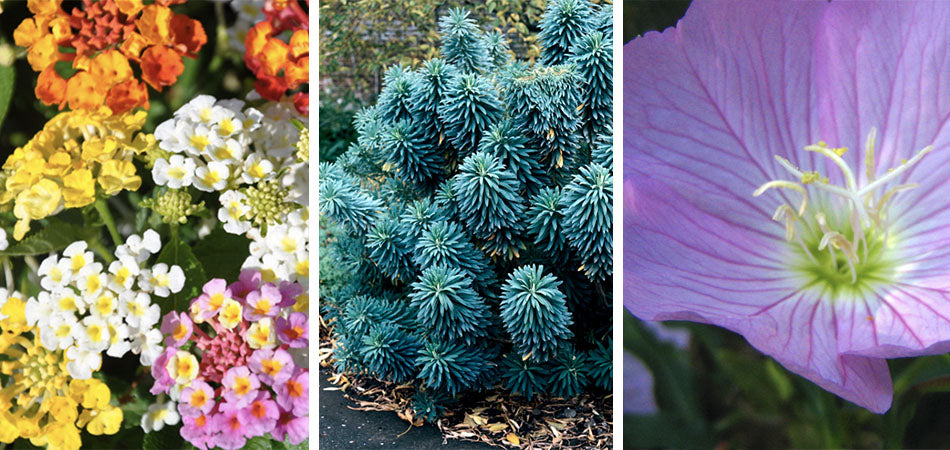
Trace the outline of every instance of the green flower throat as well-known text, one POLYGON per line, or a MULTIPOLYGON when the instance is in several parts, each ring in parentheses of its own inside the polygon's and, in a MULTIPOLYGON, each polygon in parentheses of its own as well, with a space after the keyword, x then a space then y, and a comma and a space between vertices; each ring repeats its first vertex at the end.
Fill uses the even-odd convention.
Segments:
POLYGON ((753 194, 756 198, 771 188, 794 190, 802 196, 797 209, 786 203, 778 206, 772 219, 784 224, 786 240, 792 248, 789 268, 801 274, 806 288, 815 288, 830 294, 867 292, 876 285, 889 283, 896 274, 895 242, 898 238, 889 232, 888 205, 896 194, 917 187, 915 183, 900 184, 885 190, 885 186, 894 181, 933 149, 930 145, 881 176, 876 176, 875 151, 876 130, 872 128, 866 143, 864 163, 867 182, 859 187, 854 172, 842 158, 848 148, 830 148, 823 142, 803 147, 808 151, 816 152, 828 158, 841 169, 845 181, 844 186, 835 185, 816 171, 805 172, 784 158, 776 155, 776 160, 799 181, 773 180, 761 185, 753 194), (809 190, 822 193, 824 202, 810 202, 809 190))

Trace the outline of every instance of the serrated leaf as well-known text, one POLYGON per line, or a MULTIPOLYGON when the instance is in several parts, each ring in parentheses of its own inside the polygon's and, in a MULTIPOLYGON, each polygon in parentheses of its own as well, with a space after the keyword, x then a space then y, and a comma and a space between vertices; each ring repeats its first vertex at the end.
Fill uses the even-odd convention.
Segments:
POLYGON ((95 237, 96 229, 77 227, 57 219, 48 219, 48 225, 43 229, 28 235, 24 239, 1 252, 0 255, 13 256, 39 255, 61 250, 76 241, 83 240, 88 241, 95 237))
POLYGON ((158 257, 157 263, 164 263, 170 266, 177 265, 181 267, 185 277, 185 282, 182 290, 166 299, 158 301, 163 316, 170 311, 184 311, 188 306, 190 300, 200 295, 202 287, 208 279, 201 263, 196 257, 189 246, 180 241, 176 252, 174 242, 168 242, 158 257))

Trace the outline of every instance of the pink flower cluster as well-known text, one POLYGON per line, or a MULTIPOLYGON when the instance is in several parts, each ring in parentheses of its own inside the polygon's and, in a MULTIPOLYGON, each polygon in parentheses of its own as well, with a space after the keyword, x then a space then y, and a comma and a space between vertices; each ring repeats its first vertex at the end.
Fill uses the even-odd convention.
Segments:
POLYGON ((188 313, 171 311, 162 318, 161 330, 165 337, 165 350, 151 368, 155 382, 151 390, 154 395, 165 393, 178 402, 177 408, 183 422, 180 435, 198 448, 238 449, 245 446, 247 439, 268 434, 281 441, 298 444, 308 437, 308 368, 296 364, 291 352, 308 347, 308 318, 305 313, 292 311, 292 307, 304 291, 298 283, 283 282, 279 285, 263 282, 258 271, 244 270, 236 282, 229 285, 223 279, 213 279, 204 285, 203 294, 192 300, 188 313))

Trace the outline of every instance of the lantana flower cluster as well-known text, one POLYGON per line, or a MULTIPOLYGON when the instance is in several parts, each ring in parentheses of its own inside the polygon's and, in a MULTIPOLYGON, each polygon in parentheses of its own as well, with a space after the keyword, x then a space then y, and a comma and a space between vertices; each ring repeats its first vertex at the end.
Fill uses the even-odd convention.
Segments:
POLYGON ((4 357, 0 372, 8 377, 0 390, 0 442, 8 444, 19 438, 29 439, 33 445, 57 449, 78 449, 81 445, 80 429, 84 429, 92 435, 117 434, 123 419, 123 410, 110 403, 111 392, 108 386, 98 379, 75 379, 68 373, 68 356, 62 349, 48 350, 41 342, 36 329, 28 324, 26 311, 28 304, 21 293, 0 289, 0 353, 4 357))
POLYGON ((131 235, 124 244, 117 246, 114 260, 106 266, 97 262, 84 241, 74 242, 63 251, 62 255, 52 254, 40 263, 38 273, 43 291, 26 302, 26 321, 29 326, 36 326, 41 345, 49 351, 63 351, 68 361, 65 368, 73 379, 88 379, 101 367, 102 353, 115 358, 120 358, 130 351, 138 356, 142 365, 150 365, 162 353, 161 334, 156 327, 160 318, 160 306, 151 301, 151 296, 165 297, 182 290, 185 278, 180 266, 162 263, 146 264, 151 255, 159 253, 161 246, 160 236, 153 230, 148 230, 142 235, 131 235))
POLYGON ((220 100, 204 95, 196 98, 175 112, 174 118, 160 124, 154 133, 159 147, 151 152, 155 154, 152 175, 156 183, 176 190, 192 186, 201 191, 218 193, 221 206, 216 215, 228 233, 245 235, 251 240, 250 255, 243 267, 262 270, 267 281, 278 279, 299 282, 306 287, 309 270, 309 243, 307 235, 308 175, 309 163, 306 152, 301 152, 299 143, 309 144, 309 137, 295 127, 291 121, 301 118, 289 102, 268 102, 259 109, 247 107, 239 100, 220 100))
POLYGON ((265 282, 259 271, 243 270, 238 281, 228 285, 224 279, 212 279, 203 286, 203 293, 192 301, 188 312, 170 312, 163 317, 161 327, 166 348, 151 368, 155 382, 150 391, 161 399, 141 421, 146 431, 160 428, 166 423, 176 423, 179 416, 182 421, 181 435, 198 449, 217 447, 228 449, 242 448, 249 438, 269 434, 278 440, 297 444, 308 438, 308 370, 301 354, 306 352, 309 343, 307 315, 291 308, 305 292, 299 284, 284 281, 278 284, 265 282), (178 412, 169 420, 169 408, 176 404, 178 412), (170 395, 170 401, 164 402, 164 394, 170 395))
MULTIPOLYGON (((247 33, 245 41, 245 64, 256 75, 255 89, 263 98, 279 102, 288 90, 293 91, 309 82, 309 44, 308 15, 301 7, 297 0, 267 0, 262 10, 266 19, 254 25, 247 33), (291 32, 289 40, 286 42, 280 38, 287 31, 291 32)), ((309 107, 309 92, 300 91, 293 94, 293 101, 296 108, 301 114, 307 114, 309 107)))
POLYGON ((3 165, 4 190, 0 196, 0 205, 13 204, 13 212, 17 219, 13 235, 19 241, 30 228, 30 222, 53 215, 62 209, 86 206, 94 202, 98 193, 100 197, 112 196, 123 190, 138 190, 142 180, 136 173, 132 158, 155 142, 151 134, 139 133, 148 115, 143 111, 115 115, 107 106, 96 109, 65 112, 55 116, 25 145, 16 149, 3 165))
MULTIPOLYGON (((302 285, 305 290, 309 290, 309 267, 310 245, 308 227, 309 208, 302 208, 289 213, 283 222, 267 227, 267 235, 262 235, 259 229, 251 228, 247 234, 252 241, 250 245, 250 254, 243 264, 242 268, 259 270, 263 275, 265 281, 284 280, 293 281, 302 285)), ((304 302, 295 307, 300 311, 306 311, 308 303, 304 302)))
POLYGON ((33 16, 23 20, 14 32, 15 44, 27 48, 27 58, 34 71, 40 72, 35 89, 36 96, 45 104, 74 109, 94 109, 104 104, 117 114, 139 107, 149 108, 146 84, 159 91, 175 82, 184 69, 182 56, 194 57, 208 39, 200 22, 172 11, 169 6, 186 0, 158 0, 146 6, 141 0, 82 0, 82 7, 74 7, 68 12, 63 9, 60 0, 28 0, 28 6, 33 16), (64 78, 56 68, 58 62, 71 62, 72 74, 64 78), (133 72, 133 63, 140 68, 142 81, 138 80, 133 72))

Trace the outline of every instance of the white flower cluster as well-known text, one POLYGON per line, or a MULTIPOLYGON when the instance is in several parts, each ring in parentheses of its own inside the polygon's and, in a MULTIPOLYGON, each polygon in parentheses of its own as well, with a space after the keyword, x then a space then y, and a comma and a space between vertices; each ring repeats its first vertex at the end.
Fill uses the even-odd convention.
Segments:
POLYGON ((252 26, 261 21, 266 20, 263 10, 264 2, 257 0, 233 0, 230 4, 237 15, 237 19, 233 25, 227 28, 230 46, 243 54, 245 50, 244 42, 247 34, 252 26))
POLYGON ((249 234, 252 240, 250 247, 250 255, 242 265, 243 269, 257 269, 269 277, 299 283, 304 287, 305 292, 309 292, 309 261, 310 249, 308 220, 309 208, 301 208, 288 214, 287 219, 283 224, 269 226, 267 236, 261 236, 259 231, 253 228, 249 234))
POLYGON ((157 159, 152 169, 154 183, 176 189, 194 185, 197 189, 207 192, 220 191, 241 183, 253 183, 265 178, 273 172, 274 164, 260 153, 250 152, 251 132, 261 127, 262 113, 253 107, 242 110, 244 102, 240 100, 218 100, 208 95, 200 95, 177 110, 172 118, 162 123, 156 128, 155 135, 160 148, 171 153, 171 157, 157 159))
MULTIPOLYGON (((160 124, 154 134, 161 149, 171 153, 170 157, 156 159, 152 172, 154 183, 176 189, 191 186, 206 192, 223 192, 222 203, 246 200, 242 193, 236 189, 280 176, 280 184, 289 191, 286 200, 306 205, 308 201, 309 163, 296 161, 296 146, 300 134, 290 119, 304 119, 295 109, 291 101, 265 103, 259 110, 252 107, 244 108, 244 102, 236 99, 218 100, 208 95, 200 95, 177 110, 172 118, 160 124)), ((238 223, 242 221, 241 215, 229 220, 226 213, 221 221, 238 223)), ((250 225, 245 219, 246 225, 241 231, 230 231, 236 234, 244 233, 250 225)), ((237 229, 241 226, 231 225, 230 229, 237 229)))
POLYGON ((97 262, 84 241, 74 242, 63 251, 62 256, 52 254, 40 263, 38 273, 43 291, 27 300, 25 310, 27 325, 37 325, 41 344, 49 350, 65 350, 68 361, 67 370, 74 379, 86 379, 101 366, 101 352, 118 359, 130 351, 140 356, 140 363, 150 366, 162 351, 162 334, 156 326, 160 319, 160 307, 152 303, 150 294, 162 297, 181 291, 185 280, 184 273, 179 266, 160 263, 149 266, 145 263, 152 254, 157 254, 161 248, 160 236, 153 230, 147 230, 142 236, 132 235, 115 252, 116 259, 106 267, 97 262))

